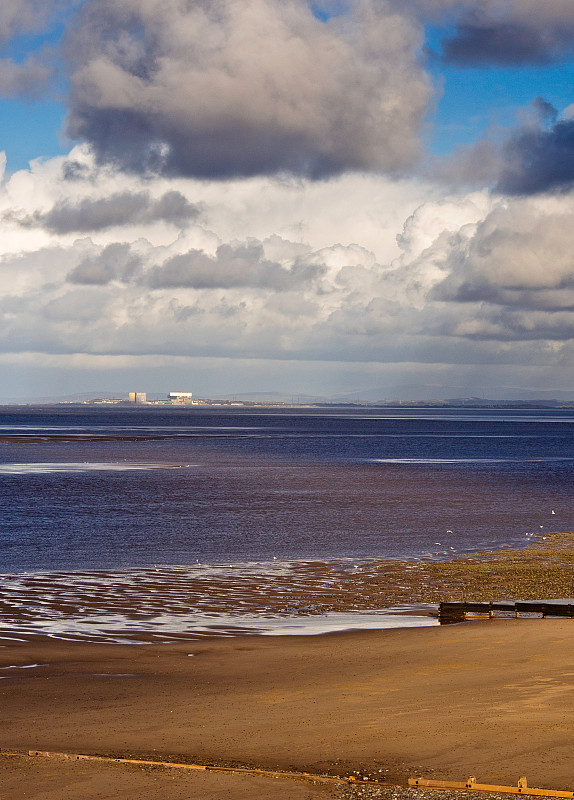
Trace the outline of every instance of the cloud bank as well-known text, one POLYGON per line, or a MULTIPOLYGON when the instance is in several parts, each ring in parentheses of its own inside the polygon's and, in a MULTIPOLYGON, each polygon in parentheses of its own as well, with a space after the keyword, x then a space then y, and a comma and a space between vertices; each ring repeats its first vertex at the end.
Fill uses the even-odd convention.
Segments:
POLYGON ((211 184, 190 180, 178 181, 179 207, 193 210, 176 226, 169 214, 157 214, 165 197, 165 178, 145 179, 116 172, 98 169, 88 151, 79 149, 69 158, 85 165, 86 179, 67 180, 66 161, 60 158, 10 177, 0 198, 3 251, 0 261, 1 359, 17 353, 90 358, 232 359, 315 364, 320 372, 330 362, 394 365, 428 372, 431 363, 445 380, 453 381, 457 370, 495 374, 503 363, 511 370, 555 370, 555 376, 574 361, 574 262, 570 257, 569 239, 574 217, 574 194, 503 199, 484 192, 438 196, 438 186, 404 183, 401 207, 396 209, 399 185, 383 177, 341 176, 333 199, 333 181, 288 183, 269 178, 211 184), (127 210, 122 225, 108 226, 101 211, 109 197, 127 210), (52 211, 64 208, 75 225, 56 225, 52 211), (341 215, 324 228, 330 214, 327 197, 341 215), (141 224, 144 211, 156 220, 153 226, 141 224), (277 208, 284 223, 282 235, 277 234, 277 208), (35 220, 35 226, 22 227, 21 217, 35 220))
POLYGON ((378 170, 396 173, 412 165, 420 152, 418 136, 431 94, 431 84, 417 57, 423 41, 420 26, 393 10, 385 0, 375 3, 357 0, 347 14, 320 21, 304 0, 220 0, 183 4, 175 0, 123 0, 93 0, 85 5, 68 32, 66 52, 71 71, 68 134, 89 143, 101 162, 107 161, 134 172, 153 171, 168 175, 219 178, 286 172, 318 178, 351 170, 378 170))

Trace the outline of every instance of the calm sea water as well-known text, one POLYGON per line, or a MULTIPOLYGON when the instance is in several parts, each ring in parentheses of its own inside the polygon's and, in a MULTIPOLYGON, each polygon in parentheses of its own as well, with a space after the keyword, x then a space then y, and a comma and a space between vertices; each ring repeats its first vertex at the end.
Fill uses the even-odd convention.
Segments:
POLYGON ((190 565, 302 559, 370 559, 435 557, 526 543, 532 533, 574 530, 574 412, 558 411, 328 410, 239 410, 54 407, 0 409, 0 573, 46 570, 112 569, 167 564, 190 565))

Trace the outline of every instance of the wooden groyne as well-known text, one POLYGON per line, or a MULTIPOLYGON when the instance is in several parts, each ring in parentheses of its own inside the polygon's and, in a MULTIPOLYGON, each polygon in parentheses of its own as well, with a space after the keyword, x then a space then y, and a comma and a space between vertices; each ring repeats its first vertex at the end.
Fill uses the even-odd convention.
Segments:
POLYGON ((570 618, 574 617, 574 604, 525 601, 507 602, 459 602, 449 601, 440 603, 438 616, 441 623, 448 623, 459 622, 469 618, 487 616, 491 618, 498 616, 513 616, 518 619, 521 614, 537 614, 543 618, 550 617, 565 617, 570 618))
POLYGON ((528 787, 526 777, 520 777, 517 786, 512 786, 485 784, 477 783, 476 777, 470 777, 464 782, 459 782, 432 780, 421 778, 409 778, 408 782, 409 786, 421 788, 467 790, 491 793, 523 794, 527 795, 562 798, 574 798, 574 792, 563 790, 554 790, 534 788, 528 787))
MULTIPOLYGON (((151 766, 169 768, 177 770, 233 773, 316 783, 346 784, 365 786, 398 788, 402 785, 388 783, 366 776, 345 775, 341 776, 292 771, 287 772, 254 767, 218 766, 209 764, 181 763, 166 761, 91 755, 86 754, 32 750, 25 752, 0 751, 1 756, 23 757, 27 756, 58 760, 86 761, 141 766, 151 766)), ((566 798, 574 800, 574 792, 570 790, 554 790, 528 787, 526 777, 520 777, 516 786, 484 784, 477 782, 475 777, 469 777, 465 782, 458 782, 426 779, 422 777, 408 778, 408 787, 418 788, 467 790, 478 792, 520 794, 553 798, 566 798)))

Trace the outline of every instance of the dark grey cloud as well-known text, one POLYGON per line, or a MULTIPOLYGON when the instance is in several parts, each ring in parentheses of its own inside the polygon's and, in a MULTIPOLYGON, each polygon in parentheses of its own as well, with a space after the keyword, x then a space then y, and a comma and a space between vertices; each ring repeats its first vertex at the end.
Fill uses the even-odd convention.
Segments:
POLYGON ((99 253, 87 256, 72 270, 67 274, 67 281, 71 283, 96 286, 103 286, 114 280, 129 281, 141 270, 141 258, 133 252, 129 244, 123 243, 114 243, 104 248, 99 253))
POLYGON ((452 298, 461 303, 472 303, 496 305, 512 309, 544 311, 574 311, 574 282, 572 278, 561 286, 553 290, 543 289, 507 289, 488 282, 471 282, 461 284, 452 298))
POLYGON ((574 48, 574 25, 567 23, 557 28, 540 26, 534 19, 530 22, 511 21, 498 21, 492 20, 462 23, 456 27, 455 34, 442 40, 442 53, 444 61, 463 66, 480 66, 486 64, 503 66, 543 65, 562 58, 574 48))
POLYGON ((101 161, 112 162, 127 170, 212 178, 288 172, 313 177, 326 176, 350 170, 380 170, 399 174, 419 156, 419 133, 432 92, 430 82, 417 58, 423 34, 414 19, 392 12, 388 0, 349 3, 348 12, 324 22, 314 16, 306 0, 203 0, 191 3, 90 0, 70 27, 65 50, 71 71, 68 130, 70 137, 87 141, 101 161))
POLYGON ((86 198, 77 203, 67 200, 57 203, 50 211, 18 220, 23 227, 42 227, 56 234, 62 234, 100 231, 112 227, 133 224, 151 224, 160 220, 182 227, 198 217, 199 207, 191 203, 178 191, 171 191, 154 200, 147 192, 132 193, 128 192, 119 193, 98 199, 86 198))
POLYGON ((529 107, 520 111, 517 126, 502 137, 502 131, 498 130, 469 146, 461 146, 445 157, 430 159, 426 165, 426 172, 431 178, 456 187, 476 187, 491 186, 496 193, 513 196, 524 196, 548 193, 568 193, 574 186, 574 118, 567 115, 571 109, 567 109, 564 117, 559 117, 557 109, 550 102, 538 97, 529 107))
POLYGON ((568 191, 574 186, 574 120, 568 119, 557 121, 549 127, 530 127, 517 131, 503 146, 503 167, 496 186, 497 191, 512 195, 528 195, 551 191, 568 191))
POLYGON ((466 67, 489 65, 506 66, 540 65, 561 60, 572 54, 574 47, 574 7, 571 0, 458 0, 392 0, 398 10, 404 12, 408 8, 418 19, 431 22, 447 31, 443 36, 441 57, 444 61, 466 67))
POLYGON ((67 159, 62 166, 62 177, 67 181, 74 181, 89 180, 91 176, 92 171, 88 165, 79 162, 79 161, 67 159))
POLYGON ((267 289, 281 292, 296 289, 310 282, 322 273, 322 267, 296 262, 289 270, 276 262, 266 259, 262 245, 256 241, 244 244, 232 245, 226 244, 219 246, 214 257, 210 256, 202 251, 196 250, 170 258, 162 265, 151 269, 147 276, 147 281, 151 288, 182 288, 205 289, 223 288, 230 289, 244 287, 267 289))

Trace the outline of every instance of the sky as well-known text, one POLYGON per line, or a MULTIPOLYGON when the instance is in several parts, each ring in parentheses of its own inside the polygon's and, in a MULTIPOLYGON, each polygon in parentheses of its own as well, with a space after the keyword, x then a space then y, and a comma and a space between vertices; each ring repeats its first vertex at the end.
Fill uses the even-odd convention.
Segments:
POLYGON ((93 393, 193 391, 199 397, 276 392, 286 396, 385 399, 574 397, 574 0, 234 0, 3 0, 0 12, 0 401, 93 393))

